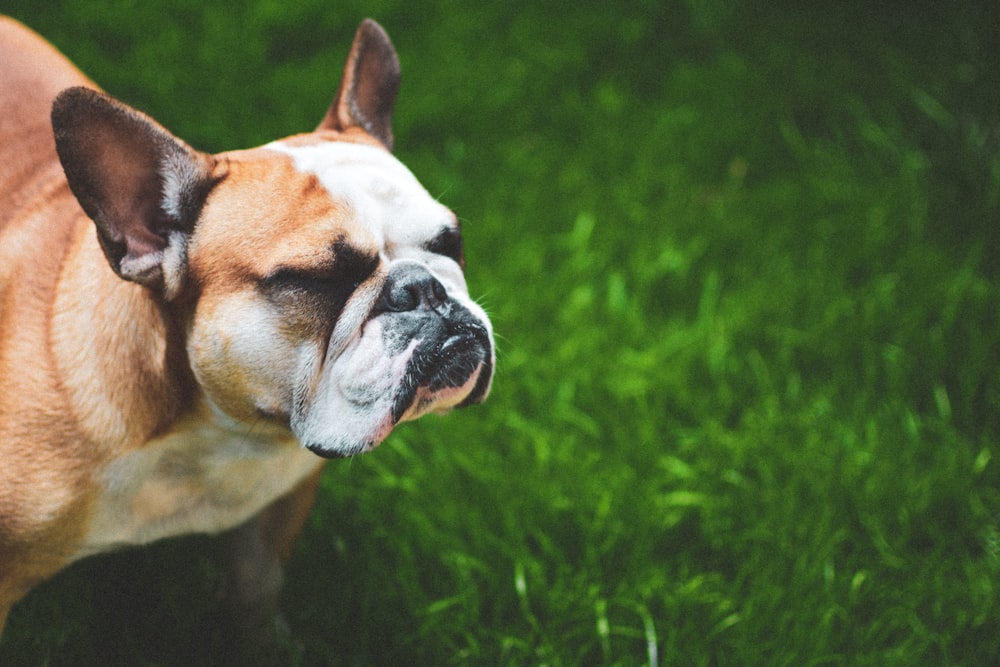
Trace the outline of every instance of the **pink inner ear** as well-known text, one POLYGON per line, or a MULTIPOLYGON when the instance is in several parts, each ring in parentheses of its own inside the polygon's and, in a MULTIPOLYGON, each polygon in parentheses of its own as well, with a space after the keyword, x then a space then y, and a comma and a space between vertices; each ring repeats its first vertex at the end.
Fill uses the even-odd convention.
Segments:
POLYGON ((104 190, 103 197, 108 208, 108 217, 113 229, 130 248, 130 254, 140 254, 150 249, 162 248, 164 244, 158 233, 165 220, 161 207, 161 201, 163 197, 161 181, 151 157, 143 154, 142 148, 126 146, 112 141, 99 151, 101 183, 98 187, 104 190))
POLYGON ((102 247, 113 269, 123 277, 156 289, 163 288, 162 261, 172 232, 187 232, 211 185, 211 158, 194 151, 147 116, 99 92, 84 88, 73 88, 61 93, 54 103, 52 116, 58 153, 71 188, 84 210, 95 222, 102 247), (171 211, 167 212, 168 185, 171 211))
POLYGON ((362 123, 369 132, 386 142, 384 135, 388 135, 388 145, 391 149, 391 122, 395 99, 398 89, 398 63, 394 52, 390 48, 386 52, 386 44, 372 43, 368 41, 355 71, 351 109, 361 117, 356 119, 362 123))

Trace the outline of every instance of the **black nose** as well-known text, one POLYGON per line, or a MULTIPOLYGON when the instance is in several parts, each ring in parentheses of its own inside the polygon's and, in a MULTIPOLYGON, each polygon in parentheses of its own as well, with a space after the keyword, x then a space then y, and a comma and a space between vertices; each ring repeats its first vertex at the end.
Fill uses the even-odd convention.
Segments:
POLYGON ((407 312, 422 309, 434 310, 444 304, 448 298, 446 289, 426 268, 418 264, 406 263, 391 269, 380 297, 377 309, 382 312, 407 312))

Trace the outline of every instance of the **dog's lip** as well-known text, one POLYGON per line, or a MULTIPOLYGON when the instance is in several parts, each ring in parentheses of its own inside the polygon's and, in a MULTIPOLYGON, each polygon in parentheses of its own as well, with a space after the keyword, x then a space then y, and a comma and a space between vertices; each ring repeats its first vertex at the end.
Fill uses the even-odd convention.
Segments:
POLYGON ((316 455, 326 459, 346 459, 371 450, 375 446, 371 443, 365 443, 360 446, 348 450, 332 449, 323 445, 312 443, 306 443, 304 446, 316 455))
MULTIPOLYGON (((393 423, 398 423, 412 408, 422 390, 436 394, 461 387, 475 375, 491 374, 487 368, 490 364, 489 349, 484 343, 482 336, 473 329, 464 329, 447 337, 439 344, 415 357, 409 371, 410 377, 394 402, 392 417, 393 423)), ((477 402, 482 398, 473 394, 482 393, 478 379, 470 395, 464 398, 460 404, 465 405, 477 402)))
POLYGON ((463 364, 470 364, 463 380, 468 378, 484 360, 487 351, 483 344, 473 332, 461 332, 446 339, 432 354, 436 361, 433 368, 425 375, 420 384, 433 388, 455 386, 459 385, 458 378, 448 378, 447 374, 463 364))
POLYGON ((449 355, 462 354, 470 351, 475 345, 480 347, 478 339, 471 333, 463 332, 451 336, 444 341, 439 347, 436 354, 441 355, 449 355))

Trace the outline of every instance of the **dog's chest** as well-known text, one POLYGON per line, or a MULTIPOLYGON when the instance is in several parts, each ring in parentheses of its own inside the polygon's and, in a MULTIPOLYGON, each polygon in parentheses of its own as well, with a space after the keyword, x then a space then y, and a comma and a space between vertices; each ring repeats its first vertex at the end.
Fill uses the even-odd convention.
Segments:
POLYGON ((214 533, 239 525, 288 492, 322 464, 322 459, 299 446, 291 436, 275 438, 219 428, 213 425, 196 425, 168 435, 112 461, 102 473, 98 481, 101 489, 85 541, 77 554, 77 558, 129 545, 143 544, 163 538, 189 533, 214 533))

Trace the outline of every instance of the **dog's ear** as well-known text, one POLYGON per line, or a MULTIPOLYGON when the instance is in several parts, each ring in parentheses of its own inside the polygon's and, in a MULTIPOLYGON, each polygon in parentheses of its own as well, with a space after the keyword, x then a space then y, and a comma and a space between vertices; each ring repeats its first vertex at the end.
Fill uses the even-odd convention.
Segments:
POLYGON ((212 157, 193 150, 149 117, 102 93, 78 86, 65 90, 55 99, 52 110, 52 121, 57 151, 70 187, 84 211, 95 222, 101 246, 113 270, 123 278, 146 286, 170 299, 179 293, 185 273, 187 240, 212 185, 212 157))
POLYGON ((393 146, 391 121, 400 81, 400 66, 397 54, 387 34, 379 24, 367 18, 358 29, 348 57, 340 87, 332 105, 318 128, 342 131, 352 127, 359 127, 380 141, 391 151, 393 146))

